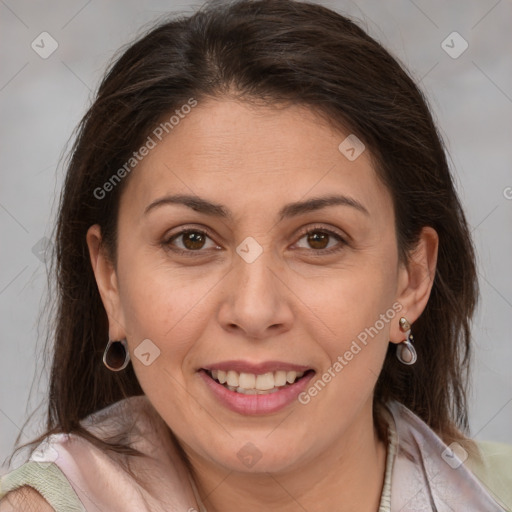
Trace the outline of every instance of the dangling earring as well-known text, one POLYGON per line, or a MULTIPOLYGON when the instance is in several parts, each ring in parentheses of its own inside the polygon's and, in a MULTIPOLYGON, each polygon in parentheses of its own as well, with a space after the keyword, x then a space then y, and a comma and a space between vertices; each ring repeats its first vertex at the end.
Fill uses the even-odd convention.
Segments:
POLYGON ((109 369, 116 372, 125 369, 130 360, 130 356, 127 345, 126 340, 109 340, 103 355, 103 364, 109 369))
POLYGON ((396 355, 399 361, 405 365, 413 365, 417 360, 417 354, 415 349, 413 345, 413 337, 411 333, 411 326, 405 317, 401 317, 399 321, 400 329, 406 334, 406 339, 397 345, 396 350, 396 355))

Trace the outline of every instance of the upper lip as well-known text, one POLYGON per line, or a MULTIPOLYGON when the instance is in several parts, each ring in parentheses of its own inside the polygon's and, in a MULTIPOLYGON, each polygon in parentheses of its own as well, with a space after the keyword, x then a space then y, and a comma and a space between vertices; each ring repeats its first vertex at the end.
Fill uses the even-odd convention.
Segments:
POLYGON ((224 361, 204 366, 201 369, 209 371, 216 370, 228 371, 231 370, 241 373, 249 373, 258 375, 270 372, 280 371, 291 371, 304 372, 312 369, 311 367, 302 365, 279 361, 268 361, 256 363, 240 360, 233 360, 229 361, 224 361))

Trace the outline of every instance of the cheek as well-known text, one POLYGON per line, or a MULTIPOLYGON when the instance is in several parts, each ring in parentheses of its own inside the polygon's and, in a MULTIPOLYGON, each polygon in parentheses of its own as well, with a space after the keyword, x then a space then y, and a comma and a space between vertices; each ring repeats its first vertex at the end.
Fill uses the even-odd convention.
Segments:
POLYGON ((327 411, 339 420, 339 424, 344 424, 345 416, 352 413, 366 402, 372 393, 383 363, 389 342, 389 332, 392 322, 397 322, 401 306, 395 303, 396 273, 390 271, 394 264, 392 253, 388 257, 376 254, 359 258, 359 263, 331 274, 329 279, 325 278, 323 286, 319 282, 309 293, 308 307, 318 315, 314 322, 319 328, 316 332, 311 331, 310 335, 324 355, 324 363, 322 373, 316 376, 303 398, 305 402, 311 399, 313 408, 318 408, 319 418, 324 414, 319 411, 327 411), (321 395, 317 402, 315 397, 321 395))
POLYGON ((311 334, 320 352, 324 353, 322 371, 316 375, 301 398, 301 403, 306 404, 319 425, 323 424, 328 416, 334 430, 346 428, 348 419, 354 417, 370 398, 381 370, 389 342, 389 331, 391 323, 398 320, 398 312, 393 308, 394 300, 391 287, 384 279, 376 280, 368 272, 366 281, 354 275, 354 282, 350 279, 340 279, 338 283, 331 283, 334 289, 339 284, 338 291, 330 294, 327 300, 318 300, 316 310, 321 312, 321 321, 315 323, 325 326, 320 333, 311 334))
POLYGON ((206 283, 192 282, 184 276, 161 266, 145 265, 142 258, 126 265, 122 291, 122 304, 133 367, 140 385, 153 404, 159 406, 161 411, 180 410, 184 415, 191 414, 190 405, 182 391, 186 386, 187 363, 189 354, 199 336, 202 328, 201 323, 206 316, 201 300, 209 288, 206 283), (149 353, 150 357, 142 355, 149 353))
POLYGON ((215 281, 214 276, 201 271, 188 269, 182 270, 174 268, 159 255, 145 255, 141 253, 140 257, 126 258, 123 266, 120 270, 121 279, 123 283, 121 297, 122 306, 127 327, 134 337, 152 337, 159 342, 166 345, 168 340, 172 340, 179 345, 184 338, 188 338, 186 333, 193 330, 197 325, 198 313, 202 308, 202 300, 208 293, 215 281))
POLYGON ((390 323, 396 314, 393 307, 396 285, 396 274, 390 271, 393 263, 379 262, 374 259, 367 259, 366 263, 362 261, 358 265, 337 269, 311 280, 302 280, 302 287, 295 287, 298 296, 307 297, 306 303, 310 312, 308 315, 311 320, 308 325, 317 325, 317 332, 310 332, 314 340, 321 341, 331 358, 345 350, 352 340, 358 339, 364 343, 365 336, 370 339, 386 337, 389 330, 390 323))

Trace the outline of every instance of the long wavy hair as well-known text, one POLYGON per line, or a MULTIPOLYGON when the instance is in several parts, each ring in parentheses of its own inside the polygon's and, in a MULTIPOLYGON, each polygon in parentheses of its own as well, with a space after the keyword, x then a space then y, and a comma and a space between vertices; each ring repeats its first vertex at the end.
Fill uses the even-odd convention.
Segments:
POLYGON ((399 364, 395 356, 395 348, 391 343, 374 393, 374 405, 394 398, 414 412, 445 440, 465 437, 468 426, 466 395, 470 353, 470 324, 478 296, 474 248, 447 161, 445 148, 434 122, 426 98, 399 61, 350 19, 321 5, 293 0, 241 0, 206 3, 193 14, 167 16, 126 48, 110 66, 87 113, 80 122, 66 165, 67 169, 54 232, 54 252, 50 271, 55 290, 49 301, 54 307, 53 322, 46 339, 46 349, 53 357, 49 388, 46 432, 30 444, 37 443, 50 433, 73 432, 103 448, 137 454, 119 440, 97 439, 79 424, 84 417, 123 398, 143 394, 131 365, 124 372, 112 373, 101 362, 108 336, 108 322, 89 259, 85 233, 92 224, 100 224, 105 248, 115 266, 118 202, 130 176, 124 179, 100 200, 93 191, 103 186, 143 143, 159 122, 193 97, 197 100, 227 97, 269 105, 290 104, 307 106, 341 129, 357 135, 369 150, 377 173, 389 189, 393 199, 400 259, 406 263, 424 225, 433 227, 440 237, 436 274, 428 304, 412 328, 419 361, 410 367, 399 364))

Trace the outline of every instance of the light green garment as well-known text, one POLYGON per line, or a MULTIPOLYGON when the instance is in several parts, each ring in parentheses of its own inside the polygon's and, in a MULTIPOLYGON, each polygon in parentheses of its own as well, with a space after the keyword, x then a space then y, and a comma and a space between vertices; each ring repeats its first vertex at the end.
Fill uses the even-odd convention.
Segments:
POLYGON ((0 500, 9 492, 24 486, 29 486, 37 490, 57 512, 85 512, 86 510, 78 498, 66 477, 55 463, 42 463, 30 461, 0 478, 0 500))
POLYGON ((476 463, 471 460, 467 460, 467 465, 498 503, 502 504, 508 512, 512 512, 512 446, 503 443, 485 442, 477 442, 478 447, 482 455, 482 463, 476 463))

